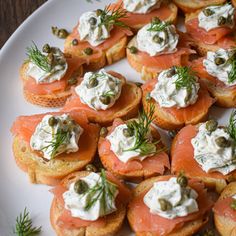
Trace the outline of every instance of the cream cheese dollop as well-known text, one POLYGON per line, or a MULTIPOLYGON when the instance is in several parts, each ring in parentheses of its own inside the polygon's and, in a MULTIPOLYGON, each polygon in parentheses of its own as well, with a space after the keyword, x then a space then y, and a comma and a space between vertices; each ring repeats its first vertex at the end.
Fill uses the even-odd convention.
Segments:
POLYGON ((235 11, 234 6, 233 8, 231 4, 224 4, 226 5, 210 6, 205 8, 200 12, 198 16, 199 26, 207 31, 209 31, 212 29, 213 29, 224 26, 231 28, 233 28, 235 24, 234 13, 235 11), (220 22, 224 22, 224 24, 220 24, 220 22))
POLYGON ((229 134, 224 128, 219 127, 215 130, 211 132, 208 131, 206 127, 206 123, 202 123, 199 127, 197 135, 193 139, 192 137, 191 143, 193 147, 194 151, 194 158, 204 171, 209 173, 215 171, 217 171, 225 175, 236 169, 235 151, 236 151, 234 143, 229 134), (225 147, 220 147, 216 140, 220 137, 224 137, 231 144, 225 147))
MULTIPOLYGON (((85 208, 90 197, 89 192, 87 192, 80 194, 76 193, 74 189, 75 182, 71 184, 70 183, 69 190, 65 192, 64 191, 63 197, 65 204, 65 208, 71 212, 72 217, 78 217, 83 220, 87 220, 94 221, 98 219, 98 218, 109 214, 117 210, 116 206, 115 205, 115 199, 119 192, 117 188, 116 187, 113 193, 112 192, 112 197, 107 197, 109 196, 105 195, 105 201, 106 205, 105 207, 101 204, 103 203, 102 198, 102 194, 99 195, 99 191, 98 191, 94 194, 98 196, 96 201, 90 209, 86 210, 85 208)), ((84 181, 88 184, 89 189, 94 188, 96 185, 101 183, 102 179, 100 175, 92 172, 87 176, 80 179, 84 181)))
POLYGON ((229 61, 231 57, 235 54, 235 50, 229 49, 222 49, 222 48, 214 52, 210 51, 207 52, 207 56, 206 59, 203 60, 203 64, 207 72, 211 75, 215 77, 221 81, 226 85, 229 86, 235 85, 236 83, 236 81, 230 82, 229 81, 229 75, 232 69, 232 65, 229 61), (216 64, 216 60, 220 58, 221 59, 223 63, 218 65, 216 64))
POLYGON ((78 85, 75 89, 75 90, 77 94, 80 98, 82 103, 86 104, 91 108, 95 110, 105 110, 113 106, 118 98, 120 97, 121 92, 122 88, 122 84, 121 80, 114 76, 108 73, 103 69, 102 69, 98 72, 89 72, 85 73, 83 80, 80 85, 78 85))
MULTIPOLYGON (((157 31, 150 31, 151 23, 146 25, 138 31, 137 36, 137 46, 140 51, 143 51, 147 53, 151 56, 155 56, 163 54, 167 54, 175 52, 177 50, 177 46, 179 38, 179 36, 176 31, 176 29, 174 25, 166 25, 165 30, 157 31), (159 38, 159 42, 155 42, 155 38, 159 38)), ((165 24, 164 20, 161 24, 165 24)))
POLYGON ((135 13, 144 14, 149 12, 155 8, 155 9, 160 8, 160 6, 163 1, 164 0, 123 0, 123 5, 125 9, 129 12, 135 13))
POLYGON ((42 120, 37 126, 30 140, 30 145, 33 150, 40 151, 43 153, 43 157, 49 160, 60 154, 65 152, 68 153, 73 152, 77 152, 79 149, 78 145, 78 141, 80 137, 83 132, 83 128, 78 125, 80 124, 75 123, 67 113, 62 115, 45 115, 42 120), (50 144, 58 142, 58 135, 60 138, 60 143, 59 147, 55 150, 55 146, 50 144), (53 126, 49 124, 52 119, 57 120, 53 126))
POLYGON ((109 24, 109 26, 105 26, 104 24, 101 24, 101 15, 96 15, 98 14, 94 11, 90 11, 82 14, 79 20, 78 33, 79 31, 80 40, 84 40, 89 42, 92 46, 97 46, 104 42, 104 41, 110 37, 110 31, 112 30, 113 26, 109 24))
POLYGON ((197 211, 199 210, 197 201, 196 200, 198 196, 197 192, 193 189, 189 187, 181 187, 177 182, 177 177, 173 177, 166 181, 159 181, 154 183, 152 187, 145 195, 143 199, 144 203, 149 209, 151 214, 158 215, 164 218, 171 219, 178 217, 182 217, 197 211), (159 200, 161 199, 167 201, 172 205, 171 209, 164 211, 162 209, 159 200))
POLYGON ((163 71, 159 74, 157 82, 153 90, 151 91, 150 96, 162 107, 172 107, 183 108, 193 104, 197 101, 198 97, 198 93, 200 86, 198 82, 192 84, 192 88, 190 92, 186 87, 182 87, 179 89, 176 88, 176 86, 175 82, 179 79, 179 75, 175 71, 175 67, 163 71), (174 71, 173 73, 170 72, 174 71))
MULTIPOLYGON (((26 73, 26 74, 34 79, 35 79, 36 83, 40 84, 47 83, 51 83, 55 81, 60 80, 63 78, 66 73, 68 68, 68 64, 64 56, 64 55, 59 48, 53 47, 51 47, 51 51, 53 54, 54 58, 54 62, 52 65, 50 72, 48 72, 42 69, 32 61, 30 59, 28 66, 26 73)), ((49 54, 45 53, 41 53, 46 56, 49 54)))

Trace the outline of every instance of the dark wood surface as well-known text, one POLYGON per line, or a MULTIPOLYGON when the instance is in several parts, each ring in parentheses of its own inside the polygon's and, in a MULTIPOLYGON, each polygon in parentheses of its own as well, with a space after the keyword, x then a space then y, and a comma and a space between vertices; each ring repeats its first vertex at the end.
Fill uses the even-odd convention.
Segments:
POLYGON ((41 5, 45 2, 47 1, 45 0, 0 0, 0 48, 2 47, 7 40, 20 24, 34 11, 41 5))

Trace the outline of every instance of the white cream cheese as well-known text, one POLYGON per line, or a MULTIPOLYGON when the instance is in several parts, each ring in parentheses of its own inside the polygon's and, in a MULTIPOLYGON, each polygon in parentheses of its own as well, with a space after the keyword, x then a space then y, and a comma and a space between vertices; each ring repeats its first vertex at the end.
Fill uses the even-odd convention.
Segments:
MULTIPOLYGON (((68 65, 64 56, 64 55, 59 48, 52 47, 51 50, 51 51, 53 54, 54 58, 54 62, 52 65, 51 71, 49 72, 46 71, 42 69, 38 66, 32 61, 29 62, 27 70, 27 75, 33 78, 38 84, 47 83, 51 83, 58 80, 62 79, 66 73, 68 68, 68 65), (62 64, 56 63, 59 61, 65 62, 62 64)), ((42 54, 46 56, 49 54, 43 53, 42 54)))
POLYGON ((81 127, 72 120, 68 114, 64 114, 62 115, 58 115, 54 116, 50 115, 45 115, 42 120, 37 126, 30 140, 30 145, 33 150, 42 151, 44 158, 49 160, 60 154, 65 152, 68 153, 73 152, 77 152, 79 148, 78 145, 78 141, 83 131, 82 127, 81 127), (49 125, 50 121, 53 116, 57 120, 54 126, 49 125), (61 144, 55 150, 55 143, 61 144))
POLYGON ((159 181, 154 183, 152 188, 145 194, 143 200, 146 206, 150 209, 150 213, 158 215, 164 218, 171 219, 178 217, 182 217, 192 213, 198 211, 198 204, 196 200, 198 196, 197 192, 193 189, 189 187, 184 188, 180 186, 177 182, 177 177, 173 177, 166 181, 159 181), (160 204, 159 199, 163 199, 167 201, 173 206, 170 210, 163 211, 160 204))
POLYGON ((80 98, 82 103, 86 104, 91 108, 95 110, 105 110, 113 106, 118 98, 120 97, 121 92, 122 88, 122 84, 121 80, 113 76, 108 73, 103 69, 99 70, 101 71, 95 73, 91 72, 89 72, 85 73, 83 80, 80 85, 78 85, 75 89, 75 90, 77 94, 80 98))
POLYGON ((97 46, 104 42, 104 41, 110 37, 110 31, 111 31, 113 27, 111 26, 107 27, 103 24, 101 24, 101 17, 100 15, 98 16, 95 11, 90 11, 82 14, 79 20, 78 32, 79 32, 80 39, 83 40, 87 41, 93 46, 97 46))
POLYGON ((236 200, 236 195, 235 193, 232 197, 232 198, 236 200))
POLYGON ((199 126, 198 134, 191 140, 192 145, 194 149, 194 158, 205 172, 209 172, 216 171, 220 172, 225 175, 236 169, 235 151, 236 151, 233 141, 230 137, 230 135, 226 132, 224 128, 218 128, 214 131, 210 132, 206 129, 206 123, 204 123, 199 126), (220 147, 216 142, 216 138, 223 137, 231 143, 228 147, 220 147))
MULTIPOLYGON (((143 51, 147 53, 151 56, 155 56, 163 54, 167 54, 175 52, 177 49, 176 47, 178 43, 179 37, 177 33, 174 25, 169 25, 165 27, 165 30, 159 31, 150 31, 149 28, 151 27, 151 23, 146 25, 138 31, 137 36, 137 46, 140 51, 143 51), (160 39, 159 43, 155 42, 155 37, 159 37, 160 39)), ((164 24, 164 22, 161 23, 164 24)))
POLYGON ((123 0, 123 4, 125 9, 129 12, 143 14, 147 13, 154 9, 160 8, 160 6, 163 1, 164 0, 123 0))
POLYGON ((130 137, 126 137, 123 132, 124 130, 128 128, 126 124, 124 124, 117 126, 106 138, 110 143, 110 150, 112 150, 119 160, 123 162, 123 163, 127 163, 129 160, 136 159, 143 160, 148 156, 140 156, 140 152, 137 148, 137 150, 127 151, 126 150, 133 148, 135 144, 136 140, 136 139, 135 135, 134 135, 130 137))
MULTIPOLYGON (((70 185, 68 192, 67 190, 63 195, 63 197, 65 204, 65 208, 71 212, 72 217, 78 217, 84 220, 89 220, 94 221, 98 219, 98 218, 109 214, 117 210, 116 206, 115 205, 115 199, 119 192, 117 188, 115 188, 115 192, 113 193, 113 197, 111 198, 106 195, 106 199, 105 200, 106 204, 105 208, 102 204, 102 194, 99 195, 99 191, 98 190, 95 194, 97 195, 97 200, 89 210, 85 209, 85 208, 90 197, 90 196, 87 192, 80 194, 76 193, 74 189, 75 182, 70 185)), ((98 184, 101 183, 102 180, 99 174, 91 172, 88 176, 81 178, 81 180, 85 181, 88 185, 90 189, 94 187, 98 184)))
POLYGON ((195 103, 197 101, 198 97, 198 91, 200 87, 198 82, 192 84, 192 88, 190 92, 186 87, 183 87, 178 90, 176 89, 176 85, 175 83, 178 79, 179 77, 177 73, 172 74, 174 75, 169 76, 170 72, 175 69, 171 68, 170 69, 162 71, 158 76, 158 80, 153 90, 151 91, 150 96, 162 107, 172 107, 183 108, 195 103))
POLYGON ((209 51, 208 50, 206 59, 203 60, 203 64, 207 72, 211 75, 215 77, 221 81, 225 84, 229 86, 231 86, 236 84, 236 81, 230 83, 228 79, 230 73, 232 69, 232 65, 233 64, 229 63, 229 59, 232 57, 235 52, 234 50, 228 49, 222 49, 222 48, 218 50, 215 52, 209 51), (224 63, 217 65, 216 63, 216 59, 218 58, 222 58, 220 59, 224 61, 224 63))
POLYGON ((233 28, 235 24, 234 15, 235 10, 232 6, 231 4, 224 4, 226 5, 212 6, 207 7, 200 12, 198 16, 199 24, 199 26, 207 31, 209 31, 218 27, 225 26, 230 27, 228 28, 233 28), (225 21, 225 24, 219 24, 219 23, 223 17, 224 20, 222 21, 225 21))

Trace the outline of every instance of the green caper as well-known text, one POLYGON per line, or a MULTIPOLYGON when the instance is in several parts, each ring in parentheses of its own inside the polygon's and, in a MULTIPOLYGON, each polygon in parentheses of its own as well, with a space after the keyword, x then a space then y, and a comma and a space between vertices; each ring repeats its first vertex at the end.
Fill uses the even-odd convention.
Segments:
POLYGON ((218 122, 215 120, 210 120, 206 122, 206 127, 207 131, 212 132, 216 130, 218 126, 218 122))
POLYGON ((57 36, 62 39, 64 39, 70 34, 66 31, 68 30, 63 29, 59 29, 58 34, 57 36))
POLYGON ((182 174, 180 174, 177 178, 177 183, 182 187, 186 187, 188 185, 188 181, 187 177, 182 174))
POLYGON ((87 164, 85 168, 86 170, 87 171, 96 172, 97 170, 97 168, 92 164, 88 164, 88 166, 87 164))
POLYGON ((161 23, 161 20, 157 17, 153 17, 152 19, 152 23, 157 24, 161 23))
POLYGON ((109 88, 112 90, 114 90, 116 86, 115 80, 114 82, 113 79, 109 78, 108 83, 109 88))
POLYGON ((58 122, 58 120, 53 116, 49 118, 48 122, 49 126, 53 126, 57 124, 58 122))
POLYGON ((92 26, 96 25, 97 21, 98 20, 94 17, 91 17, 89 20, 90 25, 94 25, 92 26))
POLYGON ((230 206, 232 209, 236 210, 236 200, 235 199, 231 202, 230 206))
POLYGON ((50 64, 52 64, 54 60, 54 54, 50 52, 47 56, 47 62, 50 64))
POLYGON ((77 39, 73 39, 72 42, 73 47, 74 46, 78 45, 78 40, 77 39))
POLYGON ((214 11, 210 10, 212 9, 207 8, 203 10, 204 15, 206 16, 210 16, 214 14, 214 11))
POLYGON ((140 82, 139 82, 135 82, 135 83, 137 87, 140 87, 144 84, 140 82))
POLYGON ((52 26, 51 29, 52 33, 57 36, 59 31, 58 27, 54 26, 56 27, 52 26))
POLYGON ((74 191, 78 194, 82 194, 86 192, 89 188, 88 184, 83 180, 80 179, 76 181, 74 185, 74 191))
POLYGON ((172 67, 172 68, 168 70, 166 76, 170 78, 171 77, 175 75, 176 73, 175 67, 172 67))
POLYGON ((134 134, 134 130, 130 128, 126 128, 124 129, 123 130, 123 135, 128 138, 128 137, 132 137, 134 134))
POLYGON ((221 26, 226 24, 227 20, 225 17, 221 16, 220 16, 218 20, 218 25, 221 26))
POLYGON ((168 133, 169 137, 173 139, 176 135, 177 133, 177 131, 175 130, 172 130, 168 131, 168 133))
POLYGON ((58 64, 60 65, 64 65, 66 63, 65 59, 61 58, 60 57, 57 61, 58 64))
POLYGON ((146 99, 147 101, 151 100, 151 96, 149 91, 146 95, 146 99))
POLYGON ((225 148, 230 146, 231 144, 231 142, 224 137, 222 136, 220 137, 219 137, 215 139, 215 143, 220 147, 225 148))
POLYGON ((131 46, 130 48, 129 46, 130 53, 135 54, 139 51, 138 50, 137 47, 133 46, 131 46))
POLYGON ((215 236, 215 234, 213 230, 209 229, 207 229, 203 234, 203 236, 215 236))
POLYGON ((159 44, 163 42, 163 38, 162 38, 157 35, 155 35, 152 40, 154 40, 152 41, 159 44))
POLYGON ((228 16, 227 21, 228 24, 231 25, 233 24, 233 21, 231 16, 228 16))
POLYGON ((77 77, 73 76, 67 81, 68 85, 73 85, 77 84, 78 80, 77 81, 77 77))
POLYGON ((112 99, 108 96, 102 95, 99 97, 99 99, 102 103, 106 105, 110 104, 111 100, 112 99))
POLYGON ((87 85, 87 88, 90 88, 88 89, 96 87, 98 85, 98 81, 96 77, 91 77, 93 78, 89 79, 89 81, 87 85))
POLYGON ((102 127, 100 131, 100 136, 102 137, 106 137, 106 136, 108 133, 108 131, 106 127, 102 127))
POLYGON ((101 9, 97 9, 96 11, 96 15, 99 16, 103 13, 103 10, 101 9))
POLYGON ((92 55, 93 53, 93 49, 89 47, 84 49, 84 53, 87 55, 92 55))
POLYGON ((161 198, 158 199, 162 212, 163 211, 167 211, 172 209, 172 206, 170 202, 165 199, 161 198))
POLYGON ((50 44, 45 44, 42 49, 43 52, 46 53, 50 53, 51 49, 49 45, 50 44))
POLYGON ((220 65, 225 63, 225 59, 221 57, 216 57, 215 59, 215 63, 216 65, 220 65))

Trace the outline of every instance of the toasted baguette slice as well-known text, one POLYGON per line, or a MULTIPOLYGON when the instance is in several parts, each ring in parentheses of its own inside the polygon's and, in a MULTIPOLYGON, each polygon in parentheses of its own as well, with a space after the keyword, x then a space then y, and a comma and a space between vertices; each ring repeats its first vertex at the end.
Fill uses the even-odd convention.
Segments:
POLYGON ((206 6, 222 4, 227 1, 225 0, 203 0, 205 1, 199 0, 173 0, 173 1, 183 12, 188 13, 193 12, 201 8, 208 7, 206 6))
MULTIPOLYGON (((52 202, 50 213, 50 218, 51 224, 54 229, 56 232, 57 236, 95 236, 93 235, 100 236, 110 236, 115 235, 122 225, 126 214, 126 206, 120 203, 118 207, 117 205, 117 211, 107 216, 106 217, 106 225, 103 227, 97 227, 91 226, 83 227, 76 229, 64 229, 57 224, 57 220, 60 216, 62 212, 63 208, 58 202, 55 196, 52 202)), ((71 174, 64 179, 61 183, 63 186, 68 187, 70 183, 71 183, 77 180, 82 177, 86 176, 90 173, 86 171, 82 171, 80 172, 76 172, 71 174)))
MULTIPOLYGON (((82 104, 80 99, 78 95, 76 94, 69 99, 67 101, 65 105, 62 109, 62 111, 83 110, 86 114, 90 122, 98 123, 103 126, 107 126, 112 124, 113 120, 116 118, 120 118, 127 119, 135 117, 138 113, 142 97, 142 92, 141 88, 134 83, 126 81, 125 77, 118 73, 113 71, 108 71, 108 73, 114 76, 122 81, 122 89, 120 97, 112 107, 104 111, 96 111, 86 105, 82 104)), ((79 78, 79 83, 81 83, 83 78, 79 78)))
MULTIPOLYGON (((208 216, 206 215, 202 218, 196 219, 196 220, 185 223, 181 228, 175 230, 166 236, 191 236, 195 233, 199 231, 203 226, 207 224, 208 220, 208 216)), ((161 181, 161 177, 152 177, 140 183, 133 191, 133 196, 134 198, 149 190, 152 186, 154 182, 161 181)), ((132 209, 133 208, 129 208, 127 213, 127 217, 130 225, 133 230, 133 224, 134 220, 137 216, 133 214, 132 209)), ((156 236, 157 234, 150 232, 135 232, 135 236, 156 236)))
MULTIPOLYGON (((20 71, 20 77, 23 82, 23 93, 26 100, 30 103, 41 106, 46 107, 60 107, 64 105, 67 99, 67 98, 71 96, 71 86, 69 85, 66 86, 66 90, 60 90, 56 92, 39 94, 36 93, 28 90, 24 85, 27 81, 29 78, 26 73, 26 72, 28 68, 28 63, 25 63, 21 66, 20 71)), ((68 76, 72 77, 78 77, 82 76, 83 72, 83 68, 81 64, 79 62, 78 65, 73 69, 68 76)), ((66 80, 70 79, 66 74, 65 77, 67 77, 66 80)), ((42 85, 45 86, 45 85, 46 84, 42 85)))
MULTIPOLYGON (((214 213, 214 219, 215 225, 221 236, 235 236, 236 234, 236 222, 231 219, 228 217, 217 215, 219 214, 214 213)), ((232 182, 224 189, 219 198, 219 199, 223 199, 231 196, 235 194, 236 194, 236 182, 232 182)))

